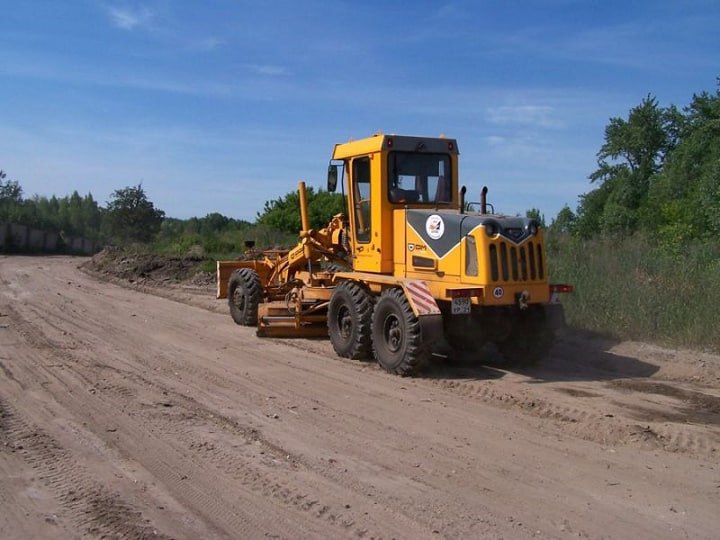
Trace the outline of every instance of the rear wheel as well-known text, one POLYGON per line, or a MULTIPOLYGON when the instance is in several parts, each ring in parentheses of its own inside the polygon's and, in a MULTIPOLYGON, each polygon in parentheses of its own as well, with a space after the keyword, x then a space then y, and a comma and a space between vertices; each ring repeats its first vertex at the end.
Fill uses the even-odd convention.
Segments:
POLYGON ((237 324, 247 326, 253 326, 257 325, 258 315, 258 308, 261 298, 261 283, 258 275, 256 271, 248 268, 244 268, 233 271, 228 283, 228 302, 232 318, 237 324))
POLYGON ((431 345, 422 343, 422 334, 419 320, 412 310, 402 289, 398 288, 392 288, 383 292, 374 309, 372 321, 372 338, 374 355, 379 364, 387 371, 404 376, 411 375, 427 364, 431 354, 431 345))
POLYGON ((517 367, 528 367, 538 364, 547 354, 552 346, 554 339, 554 334, 543 305, 532 305, 528 309, 521 311, 509 337, 502 341, 496 343, 498 349, 510 365, 517 367))
POLYGON ((331 297, 328 309, 328 329, 331 342, 335 351, 339 356, 354 359, 369 359, 371 355, 371 322, 373 302, 373 298, 367 290, 357 283, 349 281, 343 281, 337 285, 331 297))

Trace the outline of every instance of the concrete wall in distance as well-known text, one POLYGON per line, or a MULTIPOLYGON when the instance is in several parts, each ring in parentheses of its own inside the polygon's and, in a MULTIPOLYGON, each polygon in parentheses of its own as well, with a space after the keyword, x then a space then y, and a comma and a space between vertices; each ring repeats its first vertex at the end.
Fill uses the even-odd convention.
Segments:
POLYGON ((6 243, 8 242, 9 231, 10 229, 10 224, 8 223, 0 223, 0 248, 4 248, 6 243))
POLYGON ((32 250, 45 250, 45 239, 46 235, 45 231, 37 229, 30 228, 28 232, 27 247, 32 250))
MULTIPOLYGON (((56 252, 62 244, 59 234, 29 227, 25 225, 6 223, 0 223, 0 249, 7 251, 16 251, 56 252)), ((65 241, 65 251, 76 253, 91 255, 101 249, 103 245, 82 237, 67 237, 65 241)))
POLYGON ((68 249, 74 253, 78 253, 90 255, 94 254, 101 248, 100 244, 83 237, 66 237, 65 242, 68 249))

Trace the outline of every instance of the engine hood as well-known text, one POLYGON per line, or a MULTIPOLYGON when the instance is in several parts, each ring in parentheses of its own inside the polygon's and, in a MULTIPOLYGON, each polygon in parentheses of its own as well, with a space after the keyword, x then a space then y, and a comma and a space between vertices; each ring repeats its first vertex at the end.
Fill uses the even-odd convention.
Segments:
POLYGON ((539 226, 536 220, 529 218, 497 215, 475 214, 461 214, 457 212, 417 209, 408 209, 406 215, 408 224, 437 256, 441 258, 451 251, 463 238, 479 227, 491 227, 496 233, 512 243, 520 244, 532 236, 530 225, 539 226))

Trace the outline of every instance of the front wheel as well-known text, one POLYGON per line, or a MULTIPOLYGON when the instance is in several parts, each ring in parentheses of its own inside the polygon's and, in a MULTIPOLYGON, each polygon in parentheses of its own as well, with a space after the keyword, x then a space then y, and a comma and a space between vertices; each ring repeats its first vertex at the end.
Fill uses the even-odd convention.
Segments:
POLYGON ((228 284, 228 302, 231 315, 233 319, 237 324, 247 326, 253 326, 257 325, 258 315, 258 308, 262 295, 260 278, 255 270, 247 268, 241 268, 233 272, 230 277, 228 284))
POLYGON ((413 312, 402 289, 398 288, 392 288, 383 292, 374 309, 372 320, 372 336, 374 356, 378 362, 386 371, 404 376, 412 375, 428 363, 431 353, 430 344, 423 344, 419 319, 413 312))

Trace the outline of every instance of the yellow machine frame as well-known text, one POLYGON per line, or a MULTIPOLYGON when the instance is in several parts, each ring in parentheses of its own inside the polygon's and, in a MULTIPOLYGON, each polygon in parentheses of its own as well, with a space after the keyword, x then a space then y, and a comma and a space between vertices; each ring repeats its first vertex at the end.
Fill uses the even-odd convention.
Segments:
MULTIPOLYGON (((524 310, 531 305, 544 305, 555 299, 553 292, 570 290, 549 286, 543 233, 538 224, 528 219, 486 213, 483 190, 481 212, 466 213, 465 188, 459 190, 458 147, 455 139, 413 137, 377 134, 368 138, 335 145, 331 160, 343 164, 347 214, 335 215, 326 227, 318 231, 310 229, 304 181, 299 186, 302 226, 299 245, 289 250, 249 251, 244 261, 217 261, 217 298, 233 297, 228 287, 237 271, 250 269, 263 292, 257 308, 258 336, 303 336, 328 335, 328 307, 338 284, 352 282, 377 299, 387 289, 399 288, 420 325, 425 342, 441 337, 458 300, 464 298, 464 314, 479 308, 524 310), (415 185, 424 186, 426 200, 416 193, 414 199, 391 197, 390 157, 394 151, 393 167, 398 167, 400 156, 430 156, 441 156, 441 171, 432 173, 439 193, 441 184, 449 190, 444 198, 428 196, 429 176, 416 176, 415 185), (329 270, 327 264, 339 261, 345 268, 329 270)), ((337 183, 338 165, 331 165, 332 177, 337 183)), ((505 316, 510 311, 491 312, 505 316)), ((471 312, 482 318, 483 312, 471 312)))

